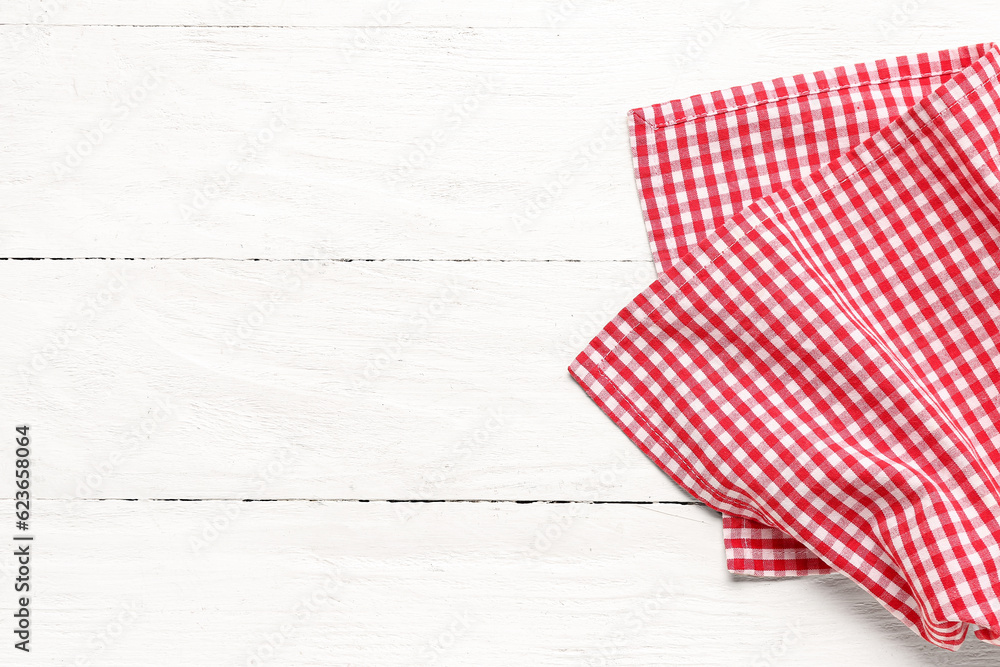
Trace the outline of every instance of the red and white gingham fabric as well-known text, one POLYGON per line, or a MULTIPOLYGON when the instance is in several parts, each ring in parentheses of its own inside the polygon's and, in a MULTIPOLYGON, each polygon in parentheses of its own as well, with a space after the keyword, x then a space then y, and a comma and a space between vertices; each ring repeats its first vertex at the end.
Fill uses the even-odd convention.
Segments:
MULTIPOLYGON (((885 61, 751 85, 632 111, 631 126, 637 174, 650 241, 658 271, 740 208, 762 195, 774 192, 823 165, 866 138, 934 90, 940 83, 984 54, 988 44, 967 49, 899 58, 894 64, 885 61), (719 138, 731 140, 724 149, 719 138)), ((746 518, 725 516, 723 527, 730 571, 759 576, 789 576, 830 573, 833 569, 784 533, 746 518)))
POLYGON ((732 571, 772 577, 840 571, 866 589, 887 609, 929 642, 956 650, 973 624, 977 638, 1000 645, 1000 304, 1000 48, 988 44, 774 80, 631 111, 636 176, 659 278, 631 302, 574 360, 569 370, 594 400, 650 458, 691 494, 722 513, 728 565, 732 571))

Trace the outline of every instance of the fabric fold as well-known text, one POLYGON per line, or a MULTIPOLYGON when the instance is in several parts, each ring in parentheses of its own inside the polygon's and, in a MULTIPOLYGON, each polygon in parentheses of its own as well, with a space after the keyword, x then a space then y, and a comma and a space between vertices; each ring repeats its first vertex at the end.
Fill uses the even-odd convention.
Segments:
MULTIPOLYGON (((748 85, 631 111, 630 126, 637 183, 655 263, 659 273, 676 256, 747 203, 787 185, 828 162, 887 124, 954 74, 981 57, 992 45, 982 45, 856 65, 748 85)), ((723 526, 730 571, 758 576, 791 576, 833 572, 814 558, 804 567, 801 555, 803 547, 777 529, 730 516, 723 526)))
POLYGON ((612 321, 571 364, 570 371, 587 392, 651 459, 694 496, 723 513, 728 566, 735 572, 774 576, 842 572, 928 641, 955 650, 972 624, 981 640, 1000 644, 1000 450, 1000 364, 1000 271, 993 258, 999 256, 1000 50, 989 44, 751 85, 633 112, 636 172, 659 277, 612 321))

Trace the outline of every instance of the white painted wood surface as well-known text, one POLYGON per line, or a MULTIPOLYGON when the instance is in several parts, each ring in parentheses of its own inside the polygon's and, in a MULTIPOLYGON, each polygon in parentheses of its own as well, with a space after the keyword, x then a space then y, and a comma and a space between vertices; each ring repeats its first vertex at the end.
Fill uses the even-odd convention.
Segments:
POLYGON ((849 581, 833 575, 798 581, 736 581, 725 573, 716 515, 705 507, 456 503, 422 505, 407 519, 387 503, 301 502, 252 503, 212 502, 94 502, 53 500, 45 503, 38 527, 44 548, 39 557, 38 649, 30 664, 63 666, 82 658, 94 665, 373 665, 660 665, 847 664, 909 667, 914 664, 984 666, 997 664, 990 646, 972 643, 956 655, 913 641, 909 633, 849 581))
MULTIPOLYGON (((725 573, 719 517, 689 498, 642 456, 569 378, 565 368, 575 351, 654 277, 631 174, 624 120, 629 108, 779 75, 995 39, 1000 9, 985 0, 845 0, 834 5, 767 0, 688 2, 568 0, 506 4, 448 0, 315 3, 298 0, 14 1, 0 4, 1 257, 72 258, 2 262, 3 429, 27 421, 35 441, 35 632, 30 657, 0 644, 0 665, 95 665, 995 665, 1000 654, 973 639, 956 655, 926 645, 841 576, 775 581, 736 579, 725 573)), ((11 637, 13 556, 6 549, 0 565, 0 634, 11 637)), ((0 479, 13 479, 10 452, 0 458, 0 479)))
POLYGON ((37 489, 47 497, 489 499, 686 500, 690 497, 663 476, 590 401, 566 371, 567 364, 603 324, 654 277, 649 263, 499 262, 257 262, 206 260, 116 261, 0 261, 0 275, 10 294, 6 306, 11 358, 20 360, 0 394, 9 414, 34 424, 38 441, 59 443, 58 448, 39 447, 37 489), (280 457, 283 471, 259 485, 260 472, 280 457))

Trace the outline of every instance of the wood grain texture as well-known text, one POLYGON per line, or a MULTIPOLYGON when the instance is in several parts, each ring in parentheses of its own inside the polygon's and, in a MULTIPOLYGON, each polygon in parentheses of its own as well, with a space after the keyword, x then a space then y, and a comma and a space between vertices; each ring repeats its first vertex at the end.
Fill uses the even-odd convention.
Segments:
MULTIPOLYGON (((458 0, 345 0, 335 3, 315 3, 304 0, 150 0, 140 4, 124 0, 69 2, 65 0, 9 0, 0 7, 0 23, 47 25, 185 26, 189 25, 339 27, 431 27, 442 26, 510 28, 618 28, 657 27, 666 30, 677 28, 699 28, 724 12, 741 8, 740 0, 673 1, 656 3, 645 0, 551 0, 515 3, 469 3, 458 0)), ((732 18, 732 24, 769 28, 804 28, 827 25, 834 29, 863 28, 875 21, 893 21, 896 29, 913 31, 952 25, 969 32, 979 29, 983 16, 990 16, 995 7, 989 0, 965 0, 960 4, 936 0, 922 0, 916 3, 856 0, 842 0, 834 5, 766 0, 753 0, 747 10, 732 18)), ((845 34, 845 41, 854 41, 853 35, 845 34)))
POLYGON ((725 573, 718 516, 703 507, 576 506, 452 503, 428 506, 404 523, 389 503, 278 502, 266 503, 201 502, 197 503, 48 501, 39 506, 36 606, 38 652, 30 656, 32 665, 141 665, 148 667, 187 665, 281 665, 285 667, 360 665, 775 665, 984 666, 997 664, 992 647, 973 641, 956 655, 922 644, 851 582, 839 575, 770 581, 738 580, 725 573))
MULTIPOLYGON (((17 0, 0 4, 0 156, 0 257, 75 258, 64 261, 1 261, 4 424, 30 423, 35 441, 36 649, 27 657, 0 643, 0 664, 105 666, 328 665, 996 665, 997 651, 972 639, 957 655, 924 644, 846 579, 837 576, 775 581, 736 580, 725 572, 719 518, 690 499, 635 448, 569 378, 565 365, 598 329, 653 279, 625 133, 625 113, 631 108, 751 81, 993 39, 998 9, 987 0, 847 0, 832 4, 764 0, 652 1, 560 0, 506 4, 423 1, 188 0, 17 0)), ((12 549, 0 558, 0 618, 11 619, 12 549)), ((3 456, 0 479, 11 479, 12 460, 3 456)))
POLYGON ((477 498, 603 500, 689 500, 592 403, 566 372, 568 363, 615 313, 654 278, 650 263, 500 262, 356 262, 110 261, 0 261, 0 275, 9 290, 2 324, 11 363, 0 396, 9 413, 33 424, 39 444, 38 492, 46 497, 341 498, 477 498), (280 464, 280 471, 261 483, 262 471, 280 464))
MULTIPOLYGON (((0 221, 3 256, 448 258, 533 259, 649 259, 632 176, 624 116, 629 108, 720 87, 859 60, 976 41, 957 27, 940 28, 916 44, 911 33, 856 27, 852 16, 850 26, 796 29, 727 26, 684 65, 675 62, 699 32, 672 25, 622 29, 382 28, 368 45, 353 46, 354 28, 289 29, 49 26, 6 54, 5 94, 13 101, 0 112, 0 145, 9 168, 0 189, 9 214, 0 221), (849 28, 857 41, 853 47, 843 41, 849 28)), ((0 26, 0 41, 17 34, 18 26, 0 26)))

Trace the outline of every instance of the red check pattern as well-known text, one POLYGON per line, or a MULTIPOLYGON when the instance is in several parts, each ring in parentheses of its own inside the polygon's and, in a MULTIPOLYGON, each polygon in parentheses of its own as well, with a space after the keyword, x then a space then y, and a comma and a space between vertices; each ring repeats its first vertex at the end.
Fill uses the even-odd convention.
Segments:
POLYGON ((761 576, 838 571, 850 577, 928 642, 957 649, 972 624, 979 639, 1000 645, 1000 431, 1000 269, 994 259, 1000 255, 1000 49, 983 45, 762 83, 632 111, 636 173, 659 278, 600 332, 569 368, 576 380, 647 455, 692 495, 723 513, 729 569, 761 576))
MULTIPOLYGON (((845 152, 931 92, 941 81, 984 55, 987 45, 974 47, 885 61, 759 83, 632 111, 630 130, 645 220, 658 271, 738 210, 751 201, 786 186, 845 152)), ((834 570, 786 534, 748 519, 727 516, 723 524, 728 566, 732 572, 762 576, 789 576, 830 573, 834 570)))
MULTIPOLYGON (((933 90, 942 80, 982 56, 988 44, 969 48, 908 57, 782 79, 778 79, 633 111, 631 134, 646 223, 658 270, 684 249, 687 242, 699 240, 734 211, 763 194, 773 192, 841 154, 933 90)), ((832 569, 786 534, 748 519, 727 516, 723 526, 729 570, 734 572, 762 576, 788 576, 830 573, 832 569)))
MULTIPOLYGON (((746 204, 800 179, 863 140, 934 90, 942 81, 983 55, 988 45, 913 56, 758 83, 632 111, 630 125, 637 176, 649 238, 658 272, 746 204)), ((782 532, 747 519, 728 517, 723 526, 729 570, 759 576, 792 576, 833 572, 829 566, 782 532)))

